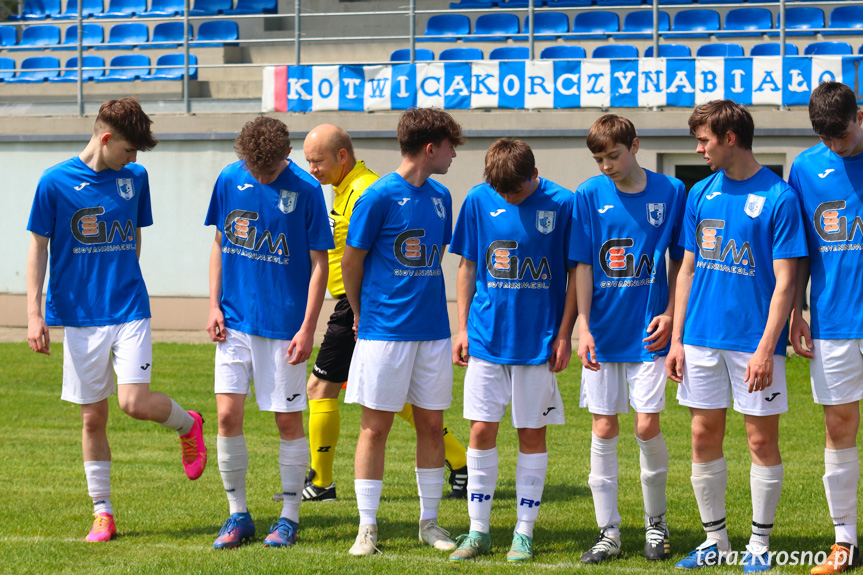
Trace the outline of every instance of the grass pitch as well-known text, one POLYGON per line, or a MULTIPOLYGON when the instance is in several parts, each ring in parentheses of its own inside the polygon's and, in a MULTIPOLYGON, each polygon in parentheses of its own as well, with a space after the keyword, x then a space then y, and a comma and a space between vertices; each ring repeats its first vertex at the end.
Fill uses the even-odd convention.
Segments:
MULTIPOLYGON (((211 546, 228 511, 215 457, 216 411, 212 390, 214 349, 211 345, 155 344, 153 390, 166 392, 186 408, 203 413, 210 460, 203 477, 192 483, 184 477, 176 435, 155 424, 131 420, 112 401, 109 434, 113 454, 112 497, 120 537, 105 545, 83 542, 93 519, 81 461, 79 407, 60 401, 62 346, 54 344, 50 358, 31 353, 26 344, 0 344, 0 574, 118 573, 140 575, 152 573, 413 573, 498 572, 508 568, 542 572, 650 573, 674 572, 674 563, 704 539, 690 481, 689 411, 675 402, 676 386, 670 381, 662 427, 670 452, 668 520, 674 558, 658 565, 643 559, 643 521, 637 445, 632 433, 632 415, 622 416, 619 448, 623 552, 620 558, 599 566, 582 566, 578 560, 597 534, 589 485, 590 414, 578 407, 580 365, 577 360, 558 378, 566 407, 567 425, 549 428, 549 470, 535 536, 535 561, 522 567, 505 565, 515 519, 515 464, 518 441, 506 415, 499 439, 500 473, 492 517, 493 554, 468 565, 449 565, 446 554, 418 544, 417 537, 418 504, 413 461, 413 430, 397 417, 388 444, 384 489, 379 518, 381 556, 353 558, 346 553, 356 535, 357 515, 353 490, 353 456, 359 428, 359 407, 342 406, 342 432, 334 465, 339 501, 302 504, 299 544, 293 549, 266 549, 261 542, 282 508, 270 498, 280 487, 277 464, 278 437, 272 415, 259 413, 253 399, 247 402, 245 432, 250 454, 247 501, 258 528, 256 541, 239 549, 216 551, 211 546)), ((821 409, 811 401, 807 362, 794 356, 788 362, 790 412, 781 419, 781 445, 785 468, 784 488, 770 547, 775 551, 823 551, 834 541, 823 490, 823 425, 821 409)), ((748 454, 742 416, 729 411, 725 452, 729 467, 728 522, 733 547, 741 551, 748 540, 751 519, 748 454)), ((466 531, 469 523, 465 501, 443 500, 439 522, 455 536, 466 531)), ((456 368, 453 406, 444 421, 466 446, 469 424, 461 418, 463 370, 456 368)), ((809 566, 775 567, 777 573, 808 573, 809 566)), ((713 568, 717 573, 742 572, 738 566, 713 568)))

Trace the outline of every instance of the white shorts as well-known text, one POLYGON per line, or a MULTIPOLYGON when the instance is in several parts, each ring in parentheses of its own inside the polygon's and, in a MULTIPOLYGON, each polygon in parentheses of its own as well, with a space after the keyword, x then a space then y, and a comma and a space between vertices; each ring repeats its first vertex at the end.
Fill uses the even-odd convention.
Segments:
POLYGON ((463 417, 471 421, 500 422, 505 414, 506 407, 511 403, 511 424, 516 428, 540 429, 548 425, 563 425, 565 421, 563 404, 554 373, 550 371, 548 363, 537 365, 507 365, 492 363, 476 357, 470 357, 466 371, 464 383, 464 402, 463 417))
POLYGON ((351 362, 344 403, 359 404, 374 410, 400 412, 407 402, 426 410, 446 410, 452 405, 453 370, 450 338, 430 341, 391 341, 358 339, 351 362))
POLYGON ((105 326, 64 327, 64 357, 63 382, 61 399, 75 404, 90 404, 104 400, 116 391, 112 368, 118 384, 150 383, 152 368, 152 349, 149 317, 124 323, 105 326))
POLYGON ((843 339, 823 340, 815 339, 813 352, 814 356, 810 363, 811 387, 815 403, 822 405, 840 405, 860 401, 863 397, 863 339, 843 339))
POLYGON ((764 416, 780 414, 788 411, 788 399, 786 383, 785 356, 774 355, 774 368, 771 386, 763 390, 748 393, 748 385, 744 380, 747 365, 753 354, 746 352, 723 350, 691 345, 684 345, 685 357, 682 382, 678 387, 677 398, 680 404, 699 409, 719 409, 732 407, 736 411, 747 415, 764 416))
POLYGON ((627 414, 630 404, 637 413, 661 413, 665 406, 665 390, 667 379, 665 368, 665 357, 656 357, 653 361, 637 362, 606 362, 601 364, 600 370, 595 372, 582 367, 580 403, 580 407, 588 409, 590 413, 600 415, 627 414), (627 393, 627 382, 630 388, 627 393))
POLYGON ((236 330, 228 329, 225 342, 217 342, 215 358, 215 393, 244 394, 251 398, 251 383, 254 379, 255 393, 258 406, 261 411, 285 413, 302 411, 307 407, 306 390, 306 362, 294 365, 289 364, 287 351, 291 340, 272 339, 248 334, 236 330))

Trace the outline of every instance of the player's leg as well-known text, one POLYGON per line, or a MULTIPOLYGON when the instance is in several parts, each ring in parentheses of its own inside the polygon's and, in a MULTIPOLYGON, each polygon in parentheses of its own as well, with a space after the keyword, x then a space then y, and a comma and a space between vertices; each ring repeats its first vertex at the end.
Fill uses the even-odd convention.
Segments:
MULTIPOLYGON (((463 499, 467 497, 467 483, 468 475, 466 455, 466 450, 446 425, 443 430, 445 461, 446 466, 451 471, 449 480, 452 490, 446 498, 459 498, 463 499)), ((412 404, 406 404, 402 410, 397 415, 416 429, 413 414, 413 408, 412 404)))
POLYGON ((389 411, 381 411, 362 406, 361 427, 355 457, 355 490, 360 523, 357 538, 349 553, 353 555, 372 555, 377 549, 377 512, 379 508, 382 489, 386 441, 392 425, 394 413, 389 411))
POLYGON ((110 540, 117 533, 114 521, 114 512, 111 502, 111 486, 110 482, 111 454, 106 431, 109 410, 107 400, 103 400, 96 403, 81 405, 82 431, 82 448, 85 474, 89 493, 93 503, 94 522, 91 531, 85 539, 89 542, 101 542, 110 540))
POLYGON ((313 373, 309 378, 307 388, 309 403, 309 431, 310 467, 303 495, 303 501, 327 501, 336 499, 336 492, 333 474, 333 464, 340 431, 339 393, 343 384, 322 380, 313 373))
POLYGON ((267 546, 276 547, 290 546, 296 543, 299 526, 299 513, 306 466, 309 454, 309 448, 305 437, 301 411, 287 413, 275 413, 275 420, 280 433, 279 466, 283 500, 283 505, 279 520, 271 526, 270 532, 264 542, 267 546))

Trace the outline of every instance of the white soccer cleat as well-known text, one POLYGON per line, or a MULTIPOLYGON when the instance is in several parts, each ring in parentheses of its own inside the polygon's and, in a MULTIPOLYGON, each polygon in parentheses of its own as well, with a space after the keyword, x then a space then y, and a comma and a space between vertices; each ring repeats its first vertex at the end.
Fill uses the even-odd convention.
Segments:
POLYGON ((423 543, 432 546, 438 550, 447 551, 452 551, 456 549, 457 545, 450 537, 450 533, 439 526, 436 519, 428 519, 419 521, 419 540, 423 543))
POLYGON ((357 537, 348 554, 355 556, 369 556, 381 551, 376 546, 378 534, 378 530, 377 525, 360 525, 357 537))

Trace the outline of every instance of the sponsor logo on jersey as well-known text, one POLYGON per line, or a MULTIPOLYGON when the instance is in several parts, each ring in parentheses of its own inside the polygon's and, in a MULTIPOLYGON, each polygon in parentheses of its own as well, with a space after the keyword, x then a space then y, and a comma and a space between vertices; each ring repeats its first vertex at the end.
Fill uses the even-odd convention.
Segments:
POLYGON ((705 197, 709 200, 711 200, 720 195, 721 195, 721 192, 717 191, 715 191, 705 197))
MULTIPOLYGON (((696 231, 696 238, 700 238, 699 253, 702 259, 714 262, 726 262, 730 254, 731 260, 736 266, 747 266, 753 269, 756 265, 750 244, 747 240, 738 248, 737 241, 732 238, 724 242, 724 237, 718 232, 725 228, 725 220, 705 219, 698 223, 696 231)), ((730 267, 727 271, 749 275, 754 275, 754 270, 748 270, 730 267)), ((698 266, 703 267, 702 262, 698 266)))
POLYGON ((770 397, 764 397, 765 401, 770 402, 772 402, 775 398, 781 394, 780 392, 773 392, 770 397))
POLYGON ((823 179, 831 173, 835 171, 835 169, 831 168, 829 168, 823 172, 818 174, 819 178, 823 179))
POLYGON ((298 192, 281 189, 280 192, 278 207, 282 213, 287 214, 293 212, 297 205, 298 192))
POLYGON ((130 200, 135 195, 135 191, 132 178, 119 178, 115 180, 118 193, 123 199, 130 200))
POLYGON ((766 199, 765 197, 752 194, 748 194, 744 210, 746 214, 753 218, 757 217, 762 211, 766 199))
POLYGON ((406 197, 405 197, 400 200, 400 201, 396 202, 401 206, 404 206, 409 200, 410 202, 410 198, 406 197))
POLYGON ((268 230, 259 233, 258 229, 251 224, 260 217, 257 212, 238 209, 230 212, 225 220, 223 231, 229 242, 238 247, 258 251, 265 243, 270 254, 276 254, 280 256, 290 256, 285 234, 280 232, 274 241, 272 233, 268 230))
POLYGON ((439 219, 446 220, 446 208, 442 198, 432 198, 432 202, 433 202, 436 214, 441 218, 439 219))
POLYGON ((518 242, 510 240, 498 240, 490 243, 486 253, 485 261, 489 275, 497 279, 518 280, 523 280, 528 273, 534 281, 551 279, 550 266, 546 257, 542 257, 537 266, 531 257, 525 257, 521 262, 518 256, 514 254, 518 247, 518 242))
POLYGON ((98 244, 113 243, 118 234, 122 243, 135 241, 136 229, 130 218, 123 226, 119 221, 115 221, 110 224, 110 232, 108 228, 108 222, 99 220, 98 216, 104 215, 105 211, 104 207, 89 207, 78 210, 73 216, 70 223, 73 236, 79 243, 90 245, 98 244))
POLYGON ((241 185, 243 186, 238 185, 237 188, 239 191, 243 191, 249 188, 253 188, 253 184, 247 183, 245 184, 241 185))
POLYGON ((89 183, 83 182, 77 186, 73 186, 76 191, 80 191, 84 189, 83 188, 89 185, 89 183))
POLYGON ((394 244, 394 255, 398 262, 404 266, 410 268, 436 267, 435 261, 436 259, 439 266, 441 260, 440 253, 440 249, 438 245, 432 245, 430 251, 427 245, 423 244, 420 239, 426 235, 425 230, 419 229, 407 230, 398 235, 394 244))
POLYGON ((606 212, 610 209, 614 208, 614 206, 612 205, 605 205, 601 208, 597 208, 599 209, 597 210, 600 214, 604 214, 606 212))
POLYGON ((556 211, 537 210, 536 215, 536 227, 539 232, 545 235, 549 234, 554 230, 556 221, 556 211))
POLYGON ((648 203, 646 206, 648 222, 655 227, 660 227, 665 222, 666 212, 666 203, 648 203))
POLYGON ((626 248, 633 247, 634 241, 630 238, 612 238, 602 244, 599 255, 600 266, 608 278, 638 278, 645 271, 647 276, 652 276, 654 269, 654 263, 652 258, 646 254, 639 255, 636 265, 636 254, 626 253, 626 248))
POLYGON ((863 233, 863 219, 859 216, 854 217, 849 228, 847 217, 840 215, 840 211, 846 209, 846 202, 842 200, 821 203, 815 210, 813 220, 814 228, 821 239, 827 242, 848 242, 853 241, 858 232, 863 233))
POLYGON ((496 217, 505 212, 506 212, 506 210, 502 208, 500 208, 492 212, 490 212, 490 214, 492 217, 496 217))

